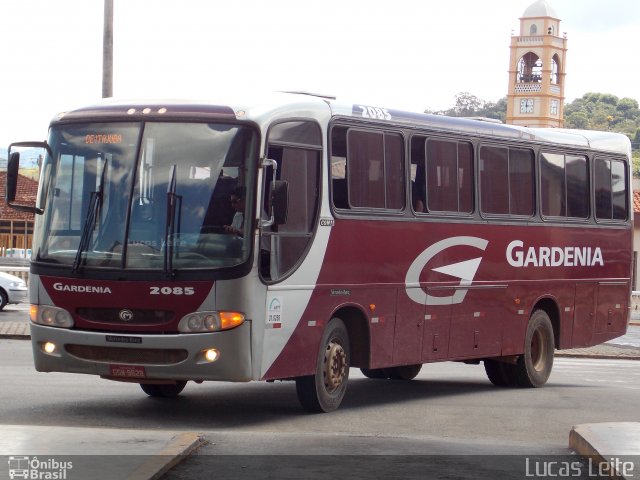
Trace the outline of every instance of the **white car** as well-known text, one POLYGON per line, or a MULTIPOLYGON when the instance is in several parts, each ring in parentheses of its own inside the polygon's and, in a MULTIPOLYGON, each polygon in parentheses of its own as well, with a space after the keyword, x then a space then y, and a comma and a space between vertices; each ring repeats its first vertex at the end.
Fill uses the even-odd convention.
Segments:
POLYGON ((28 291, 26 284, 21 278, 8 274, 4 272, 0 272, 0 311, 8 304, 16 304, 26 300, 28 291))

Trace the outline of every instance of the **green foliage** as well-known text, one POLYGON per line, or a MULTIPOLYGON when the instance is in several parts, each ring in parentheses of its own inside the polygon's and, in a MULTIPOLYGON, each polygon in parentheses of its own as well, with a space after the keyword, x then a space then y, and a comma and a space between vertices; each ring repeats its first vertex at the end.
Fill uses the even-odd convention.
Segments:
POLYGON ((505 97, 495 102, 487 102, 467 92, 460 92, 455 97, 455 106, 449 109, 437 111, 426 110, 425 113, 430 113, 449 116, 460 117, 481 117, 499 120, 504 122, 506 114, 507 104, 507 98, 505 97))
POLYGON ((632 152, 633 176, 636 177, 640 176, 640 150, 638 149, 637 149, 632 152))
POLYGON ((565 105, 565 128, 572 128, 609 131, 621 133, 629 137, 635 150, 640 149, 640 109, 637 100, 625 97, 621 99, 611 94, 595 93, 591 92, 565 105))

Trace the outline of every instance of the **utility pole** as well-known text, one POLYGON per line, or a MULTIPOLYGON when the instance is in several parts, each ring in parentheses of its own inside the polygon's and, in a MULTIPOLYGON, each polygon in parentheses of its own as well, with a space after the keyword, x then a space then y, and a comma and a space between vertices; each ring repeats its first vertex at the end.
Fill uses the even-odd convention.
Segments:
POLYGON ((103 68, 102 91, 102 98, 108 98, 113 96, 113 0, 104 0, 104 20, 103 43, 103 68))

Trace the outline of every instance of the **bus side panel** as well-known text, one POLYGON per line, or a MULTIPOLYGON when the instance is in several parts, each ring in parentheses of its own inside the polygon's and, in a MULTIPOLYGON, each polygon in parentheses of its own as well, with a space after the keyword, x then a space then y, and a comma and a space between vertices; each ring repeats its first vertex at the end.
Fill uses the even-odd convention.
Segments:
MULTIPOLYGON (((392 361, 397 289, 393 287, 384 288, 367 286, 353 287, 323 285, 315 288, 304 311, 282 351, 264 375, 263 379, 290 378, 315 374, 321 338, 327 323, 334 317, 340 317, 352 335, 352 365, 375 368, 389 365, 392 361)), ((283 322, 297 321, 287 315, 287 302, 294 301, 296 291, 278 291, 283 301, 283 322)), ((267 335, 277 335, 280 328, 267 325, 267 335)))
POLYGON ((595 333, 612 333, 623 332, 626 327, 627 320, 626 313, 628 310, 627 305, 629 301, 629 284, 624 282, 601 282, 598 287, 598 307, 596 317, 595 333))
POLYGON ((575 304, 573 326, 572 347, 577 347, 586 346, 591 344, 595 326, 596 301, 597 297, 597 284, 593 283, 576 284, 575 304))

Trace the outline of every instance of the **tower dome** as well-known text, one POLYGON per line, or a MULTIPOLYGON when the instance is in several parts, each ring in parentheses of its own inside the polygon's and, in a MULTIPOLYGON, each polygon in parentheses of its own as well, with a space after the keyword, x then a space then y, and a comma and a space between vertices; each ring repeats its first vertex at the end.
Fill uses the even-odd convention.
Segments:
POLYGON ((550 6, 546 0, 538 0, 527 8, 523 14, 522 18, 533 18, 548 17, 552 18, 557 19, 559 18, 557 14, 554 9, 550 6))

